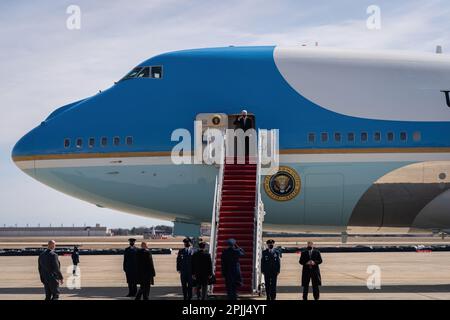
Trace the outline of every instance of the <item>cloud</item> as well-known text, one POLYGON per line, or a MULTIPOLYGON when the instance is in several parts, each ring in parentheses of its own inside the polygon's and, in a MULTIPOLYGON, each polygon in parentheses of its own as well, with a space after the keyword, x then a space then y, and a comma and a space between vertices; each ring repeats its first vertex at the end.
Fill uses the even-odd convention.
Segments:
MULTIPOLYGON (((136 64, 161 52, 187 48, 236 45, 296 45, 318 41, 321 46, 367 49, 397 49, 432 52, 438 43, 449 48, 450 8, 448 1, 403 0, 399 1, 305 1, 292 0, 280 1, 244 0, 219 1, 137 0, 130 2, 117 0, 105 2, 83 0, 61 1, 44 0, 33 2, 4 0, 0 2, 0 39, 2 46, 0 53, 0 169, 0 216, 2 221, 20 222, 26 220, 30 210, 35 210, 37 202, 41 213, 47 220, 60 219, 62 223, 78 216, 80 220, 97 218, 106 222, 123 215, 104 214, 102 210, 60 194, 31 180, 14 167, 9 157, 12 146, 22 135, 35 126, 57 107, 94 94, 100 89, 108 87, 136 64), (366 29, 366 7, 374 2, 381 7, 382 27, 378 32, 366 29), (71 4, 80 5, 82 12, 82 28, 78 31, 66 30, 66 7, 71 4), (18 202, 19 195, 30 200, 18 202), (67 213, 61 218, 61 210, 67 213)), ((143 221, 124 215, 124 220, 139 224, 143 221)))

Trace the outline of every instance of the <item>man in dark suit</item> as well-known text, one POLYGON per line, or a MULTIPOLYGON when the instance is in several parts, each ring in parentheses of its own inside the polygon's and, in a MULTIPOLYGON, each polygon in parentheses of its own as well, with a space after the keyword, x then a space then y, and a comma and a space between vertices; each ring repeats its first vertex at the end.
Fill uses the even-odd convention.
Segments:
POLYGON ((207 295, 207 289, 209 280, 212 278, 213 273, 211 255, 205 251, 206 242, 200 242, 198 245, 198 250, 193 254, 192 259, 192 275, 197 291, 197 299, 205 300, 207 295))
POLYGON ((192 286, 193 282, 192 275, 192 257, 194 253, 194 249, 191 246, 191 239, 186 237, 183 241, 184 245, 184 248, 178 251, 177 260, 177 271, 179 272, 183 295, 183 300, 192 300, 192 286))
POLYGON ((276 296, 277 278, 280 272, 280 260, 281 256, 278 250, 274 248, 274 240, 269 239, 266 243, 268 247, 262 252, 261 267, 262 272, 264 275, 266 292, 266 296, 267 300, 276 300, 276 296))
POLYGON ((241 286, 243 281, 242 279, 239 258, 245 255, 244 250, 238 246, 235 239, 228 239, 227 242, 228 248, 223 250, 221 258, 222 274, 225 279, 225 282, 227 290, 227 296, 229 300, 237 300, 237 289, 241 286))
POLYGON ((303 300, 307 300, 308 296, 309 282, 312 282, 313 291, 313 295, 315 300, 319 300, 319 294, 320 296, 319 287, 321 284, 321 277, 320 270, 319 266, 322 262, 320 251, 314 248, 312 241, 308 241, 306 250, 302 251, 299 263, 303 266, 302 275, 303 296, 303 300))
POLYGON ((137 281, 140 286, 139 290, 137 293, 135 300, 140 300, 142 296, 144 300, 149 300, 150 287, 154 284, 155 271, 151 252, 150 251, 146 242, 141 242, 141 249, 138 250, 136 254, 137 258, 137 281))
MULTIPOLYGON (((252 119, 249 118, 246 110, 242 110, 241 114, 238 118, 237 116, 236 120, 232 123, 236 126, 235 129, 241 129, 245 132, 250 129, 254 128, 252 119)), ((249 156, 250 150, 250 144, 249 137, 244 137, 245 152, 245 156, 249 156)), ((239 144, 237 142, 235 145, 235 155, 238 156, 238 150, 237 148, 239 144)))
POLYGON ((137 260, 136 256, 137 250, 135 246, 136 239, 130 237, 129 242, 129 247, 126 248, 124 252, 123 269, 125 273, 129 291, 126 297, 135 297, 137 293, 137 260))
POLYGON ((38 263, 38 268, 41 282, 44 284, 45 292, 46 295, 45 300, 59 300, 59 285, 63 283, 63 276, 60 270, 60 263, 57 255, 55 251, 56 244, 54 240, 48 241, 48 248, 39 256, 38 263))
POLYGON ((244 132, 248 130, 249 129, 253 128, 253 124, 252 119, 249 118, 246 110, 242 110, 241 115, 238 117, 236 119, 233 124, 236 125, 236 129, 242 129, 244 132))

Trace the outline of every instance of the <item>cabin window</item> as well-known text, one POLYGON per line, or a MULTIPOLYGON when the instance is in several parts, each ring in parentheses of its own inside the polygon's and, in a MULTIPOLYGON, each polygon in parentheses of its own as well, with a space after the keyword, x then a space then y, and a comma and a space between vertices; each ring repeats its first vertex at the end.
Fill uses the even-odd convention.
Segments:
POLYGON ((341 138, 341 133, 336 133, 335 132, 334 137, 335 142, 341 142, 342 136, 341 138))
POLYGON ((347 138, 348 141, 350 142, 354 142, 355 140, 355 134, 353 133, 348 133, 347 138))
POLYGON ((150 67, 144 67, 137 75, 136 77, 139 78, 149 78, 150 76, 150 67))
POLYGON ((403 141, 407 141, 407 133, 405 132, 401 132, 400 135, 400 140, 403 141))
POLYGON ((308 136, 308 142, 311 143, 315 143, 316 137, 315 138, 315 133, 309 133, 308 136))
POLYGON ((66 138, 65 140, 64 138, 64 146, 65 148, 69 148, 70 146, 70 139, 66 138))
POLYGON ((392 132, 388 132, 387 135, 387 140, 390 142, 394 141, 394 133, 392 132))
POLYGON ((89 138, 88 144, 89 148, 93 148, 95 145, 95 139, 91 137, 92 138, 89 138))
POLYGON ((379 132, 375 132, 374 135, 374 141, 379 142, 381 141, 381 133, 379 132))
POLYGON ((368 140, 368 133, 366 132, 362 132, 361 135, 361 141, 363 142, 367 142, 368 140))
POLYGON ((107 137, 102 137, 101 140, 101 145, 102 147, 106 147, 108 142, 108 141, 107 137))
POLYGON ((133 144, 133 137, 129 136, 127 137, 126 138, 126 143, 129 147, 130 146, 133 144))
POLYGON ((162 66, 153 66, 151 69, 151 78, 162 78, 162 66))
POLYGON ((113 138, 113 143, 115 146, 119 146, 120 144, 120 138, 116 136, 116 137, 113 138))
POLYGON ((421 132, 417 131, 413 133, 413 139, 416 143, 417 142, 421 141, 421 132))
POLYGON ((328 142, 328 133, 324 132, 325 133, 321 133, 321 141, 324 142, 328 142))
POLYGON ((80 138, 79 137, 76 141, 76 147, 78 148, 82 148, 83 142, 84 141, 80 138))

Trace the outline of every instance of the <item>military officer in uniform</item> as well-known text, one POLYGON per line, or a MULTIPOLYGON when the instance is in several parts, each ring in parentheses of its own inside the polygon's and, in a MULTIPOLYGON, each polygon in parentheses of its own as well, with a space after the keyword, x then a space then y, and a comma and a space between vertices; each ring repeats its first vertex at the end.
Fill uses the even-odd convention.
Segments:
POLYGON ((226 241, 228 248, 223 250, 221 258, 222 275, 225 279, 228 300, 237 300, 237 290, 243 283, 239 259, 245 255, 244 250, 238 246, 235 239, 229 239, 226 241))
POLYGON ((135 246, 136 239, 130 237, 129 242, 129 247, 126 248, 124 252, 123 271, 125 272, 129 290, 127 297, 135 297, 137 293, 137 280, 138 275, 137 264, 137 249, 135 246))
POLYGON ((183 240, 184 248, 178 251, 176 268, 178 273, 180 274, 180 278, 184 300, 191 300, 192 298, 193 283, 192 272, 192 257, 195 251, 191 246, 191 242, 192 242, 190 238, 186 238, 183 240))
POLYGON ((319 294, 320 296, 319 287, 321 284, 321 277, 320 270, 319 266, 322 262, 320 251, 314 248, 312 241, 308 241, 306 250, 302 251, 299 263, 303 266, 302 275, 303 296, 303 300, 308 300, 308 295, 309 283, 312 282, 313 291, 313 295, 315 300, 319 300, 319 294))
POLYGON ((268 247, 262 252, 261 267, 262 273, 264 274, 266 293, 267 300, 276 300, 276 294, 277 278, 280 272, 280 260, 281 256, 280 253, 274 246, 275 240, 269 239, 266 243, 268 247))

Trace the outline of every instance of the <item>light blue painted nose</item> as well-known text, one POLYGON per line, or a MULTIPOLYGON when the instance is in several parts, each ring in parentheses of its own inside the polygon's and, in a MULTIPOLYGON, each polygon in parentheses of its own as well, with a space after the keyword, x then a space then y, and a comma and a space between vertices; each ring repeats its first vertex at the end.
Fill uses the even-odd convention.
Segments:
POLYGON ((31 157, 36 153, 35 145, 35 141, 36 129, 33 130, 29 132, 20 139, 15 145, 12 150, 12 159, 15 163, 20 169, 28 174, 33 175, 35 171, 30 168, 35 166, 30 166, 30 161, 33 161, 31 157))

